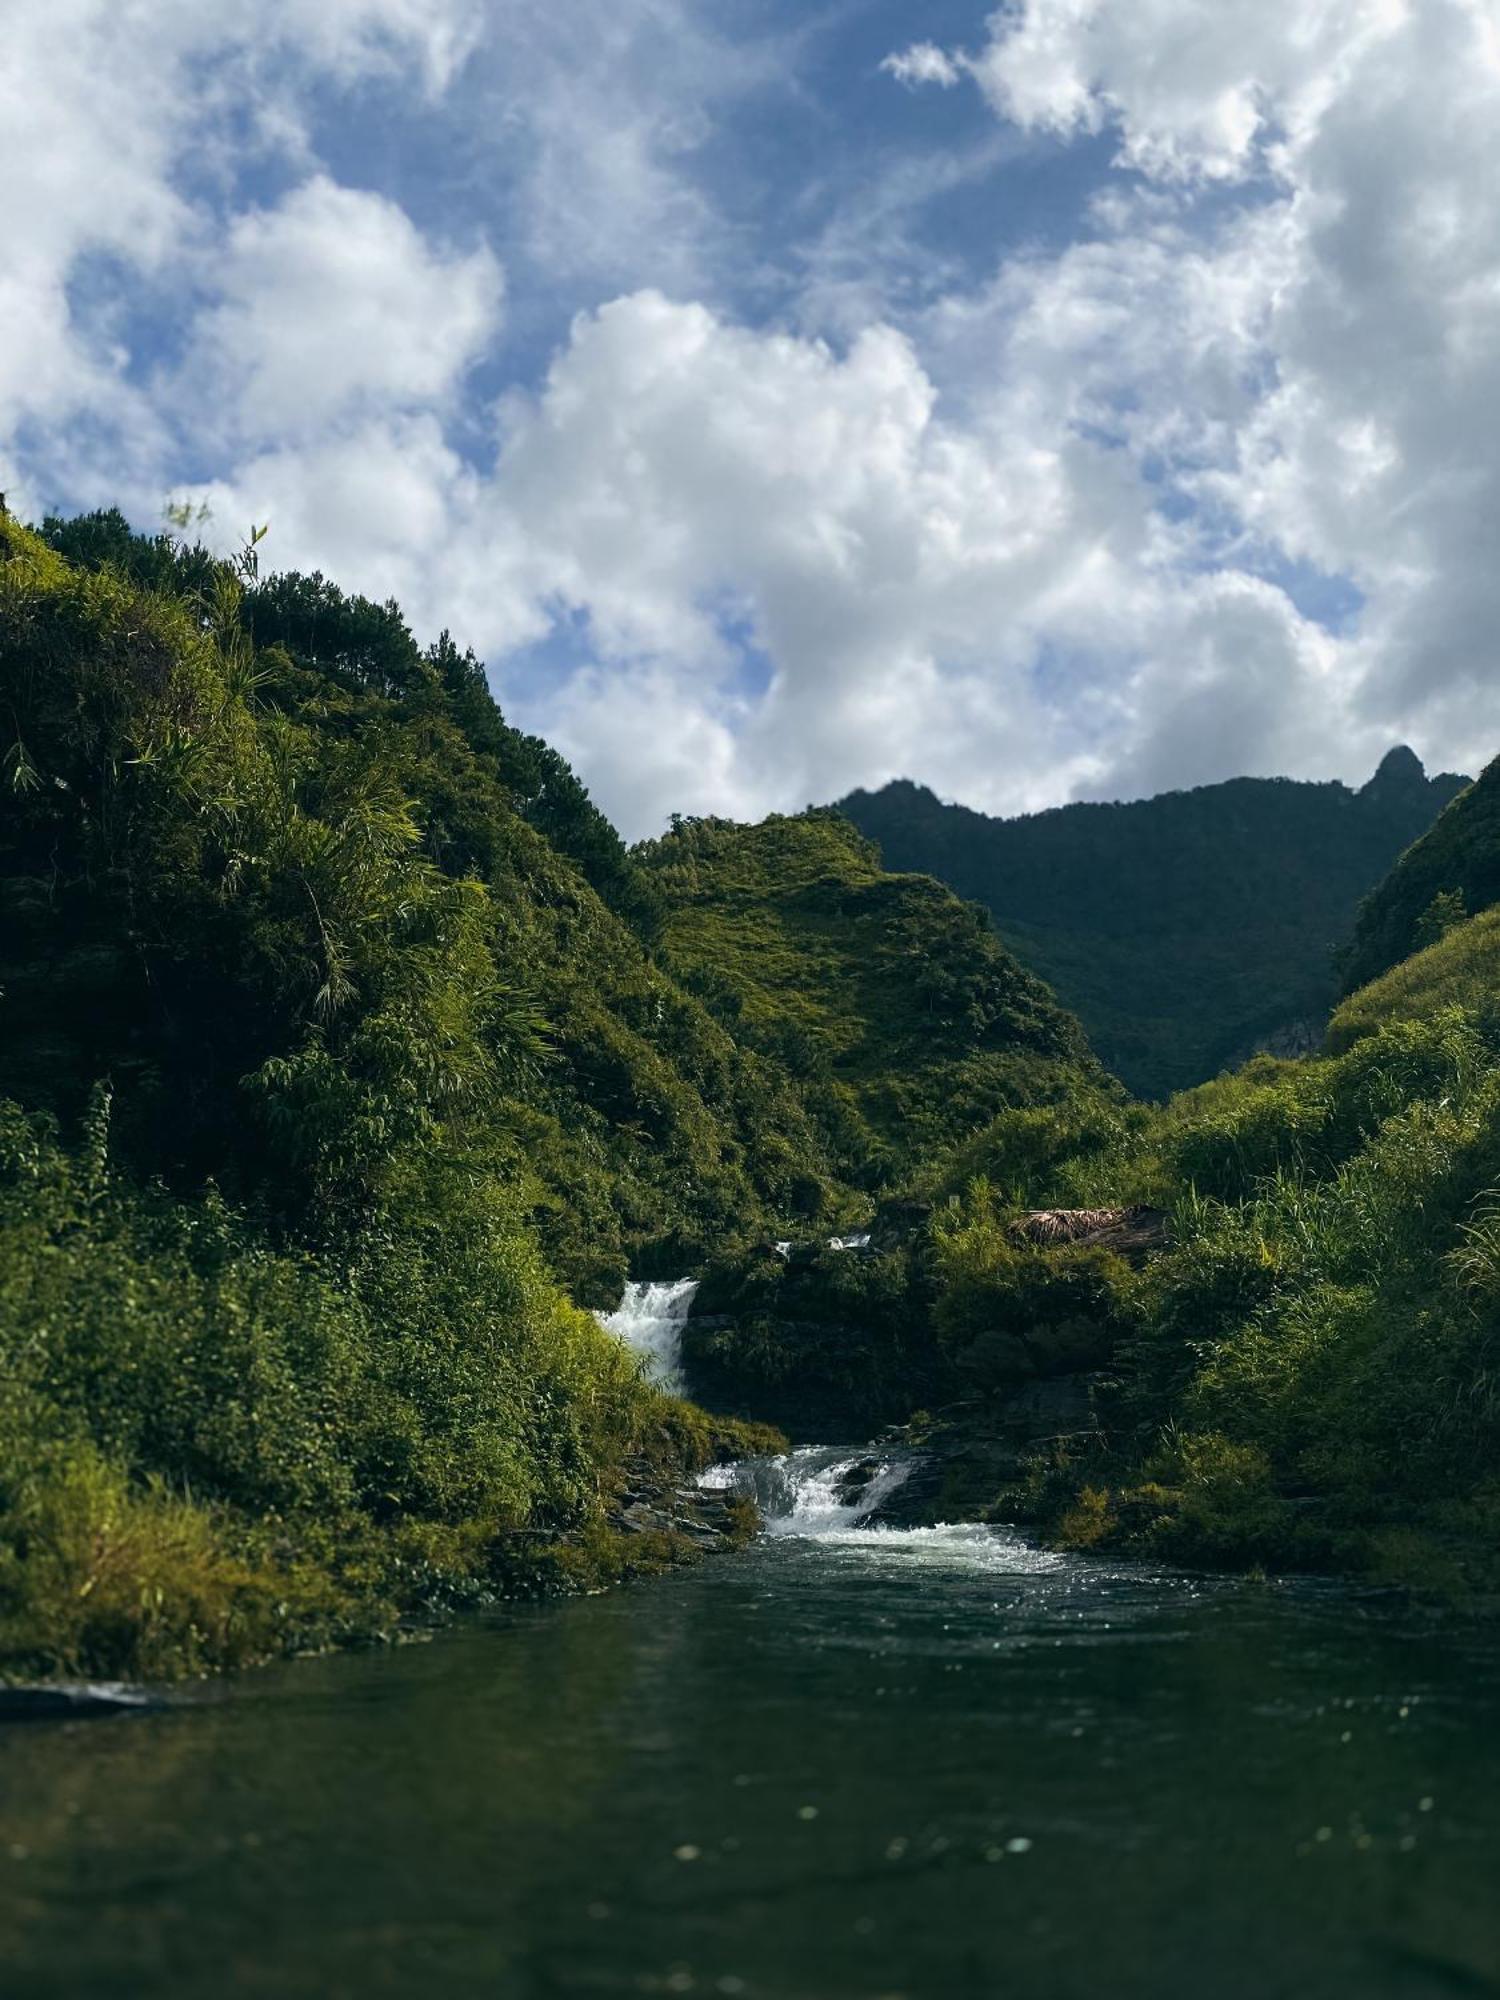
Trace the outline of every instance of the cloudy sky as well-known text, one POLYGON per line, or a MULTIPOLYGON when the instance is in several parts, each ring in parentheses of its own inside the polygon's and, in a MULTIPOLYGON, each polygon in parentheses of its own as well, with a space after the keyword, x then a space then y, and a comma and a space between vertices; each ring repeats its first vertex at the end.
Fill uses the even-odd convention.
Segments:
POLYGON ((267 560, 400 600, 423 639, 445 626, 484 656, 506 711, 560 744, 628 834, 652 832, 671 810, 757 815, 905 774, 994 812, 1267 772, 1361 780, 1397 739, 1436 765, 1473 769, 1500 746, 1500 7, 1495 0, 895 0, 257 0, 7 0, 0 85, 0 486, 23 515, 115 503, 154 528, 167 498, 207 501, 220 540, 268 520, 267 560))

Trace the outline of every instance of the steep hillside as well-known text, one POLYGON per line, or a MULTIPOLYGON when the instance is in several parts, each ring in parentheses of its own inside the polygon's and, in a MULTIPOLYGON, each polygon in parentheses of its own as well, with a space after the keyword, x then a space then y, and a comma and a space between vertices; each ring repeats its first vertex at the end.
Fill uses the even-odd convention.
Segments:
POLYGON ((1002 947, 986 914, 926 875, 884 873, 877 850, 836 813, 814 812, 745 826, 718 820, 681 821, 667 837, 634 850, 663 902, 662 953, 682 979, 738 1037, 791 1075, 843 1170, 871 1188, 886 1184, 925 1155, 983 1124, 1002 1107, 1055 1101, 1096 1068, 1077 1024, 1002 947))
POLYGON ((656 892, 555 752, 504 723, 477 663, 445 642, 422 653, 395 608, 349 598, 323 579, 281 576, 232 591, 196 552, 131 536, 117 515, 48 526, 71 569, 32 545, 33 585, 9 630, 17 772, 0 825, 1 1094, 71 1120, 101 1076, 116 1084, 115 1149, 126 1164, 189 1188, 211 1173, 232 1197, 294 1207, 306 1191, 288 1156, 289 1112, 267 1089, 268 1063, 301 1063, 294 1088, 310 1092, 309 1045, 336 1056, 378 985, 381 950, 408 924, 429 951, 440 923, 467 926, 487 1079, 486 1140, 513 1179, 556 1269, 589 1304, 614 1301, 630 1260, 653 1245, 675 1266, 735 1228, 764 1228, 769 1215, 842 1213, 823 1151, 793 1088, 753 1051, 746 1051, 652 960, 656 892), (193 613, 203 591, 212 591, 219 659, 194 657, 193 613), (396 889, 420 879, 431 916, 396 889))
POLYGON ((1458 920, 1431 943, 1348 996, 1335 1011, 1326 1040, 1330 1053, 1341 1054, 1359 1040, 1394 1022, 1431 1020, 1440 1009, 1458 1007, 1482 1020, 1500 1017, 1500 908, 1491 907, 1470 920, 1458 920))
POLYGON ((1433 826, 1403 854, 1398 864, 1360 906, 1350 944, 1341 962, 1345 992, 1353 992, 1430 943, 1466 915, 1476 915, 1500 901, 1500 759, 1486 767, 1478 780, 1452 800, 1433 826))
POLYGON ((181 1672, 431 1616, 480 1594, 676 1559, 674 1538, 616 1534, 609 1509, 626 1484, 669 1487, 729 1441, 704 1415, 653 1389, 583 1305, 614 1304, 628 1270, 682 1272, 718 1248, 852 1227, 915 1147, 981 1123, 1000 1105, 1054 1095, 1087 1056, 1078 1027, 1001 950, 983 917, 931 882, 887 878, 847 823, 824 818, 785 834, 690 828, 632 857, 556 753, 506 724, 472 655, 415 644, 396 607, 348 597, 321 576, 260 578, 252 548, 231 566, 103 515, 29 531, 0 513, 0 1667, 181 1672))
POLYGON ((1140 1094, 1160 1097, 1203 1080, 1265 1045, 1287 1050, 1316 1046, 1337 990, 1330 955, 1350 930, 1357 904, 1465 781, 1447 775, 1428 780, 1412 752, 1398 749, 1365 787, 1246 779, 1128 804, 1079 804, 1013 820, 994 820, 904 781, 846 798, 838 808, 878 845, 888 868, 926 870, 990 909, 1006 943, 1080 1017, 1101 1060, 1140 1094))

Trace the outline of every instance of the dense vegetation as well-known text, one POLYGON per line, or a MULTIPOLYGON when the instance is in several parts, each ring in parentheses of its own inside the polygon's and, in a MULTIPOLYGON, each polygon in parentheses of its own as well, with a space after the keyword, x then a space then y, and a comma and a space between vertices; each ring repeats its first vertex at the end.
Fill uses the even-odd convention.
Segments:
POLYGON ((1346 994, 1360 988, 1436 940, 1467 915, 1476 915, 1500 901, 1500 762, 1491 763, 1476 782, 1452 800, 1428 832, 1402 856, 1399 863, 1361 905, 1351 940, 1341 959, 1346 994))
POLYGON ((1095 1065, 1076 1022, 1002 948, 987 917, 925 876, 885 874, 876 849, 837 814, 816 812, 746 827, 719 820, 678 821, 669 835, 636 851, 665 908, 662 944, 684 981, 735 1034, 795 1081, 844 1174, 864 1186, 887 1187, 933 1151, 1009 1106, 1061 1101, 1095 1065))
POLYGON ((1128 804, 1081 804, 1011 820, 994 820, 904 781, 844 799, 839 808, 879 845, 887 867, 928 872, 989 909, 1008 947, 1078 1015, 1102 1061, 1140 1095, 1159 1098, 1207 1079, 1264 1047, 1291 1054, 1315 1047, 1337 990, 1330 954, 1348 935, 1358 903, 1464 782, 1449 775, 1428 780, 1410 750, 1397 750, 1358 793, 1340 785, 1245 779, 1128 804))
POLYGON ((730 951, 713 979, 701 949, 711 848, 728 923, 742 917, 730 836, 686 828, 645 857, 630 856, 555 753, 505 724, 476 661, 446 640, 419 649, 395 608, 348 597, 320 576, 259 577, 253 547, 233 566, 106 514, 29 531, 0 514, 0 1667, 179 1670, 398 1624, 479 1592, 619 1566, 606 1512, 627 1465, 681 1475, 726 1444, 722 1427, 651 1389, 583 1306, 614 1304, 628 1269, 681 1271, 733 1245, 856 1224, 904 1157, 901 1126, 947 1133, 1006 1104, 1056 1097, 1085 1054, 1078 1032, 998 948, 981 918, 932 884, 891 884, 841 824, 802 828, 808 861, 775 925, 810 961, 753 983, 730 951), (877 1068, 930 1037, 929 1081, 878 1083, 877 1068), (848 975, 808 1012, 842 950, 848 975))
MULTIPOLYGON (((1077 1074, 1062 1102, 1015 1103, 950 1147, 929 1152, 877 1216, 873 1246, 857 1257, 812 1247, 788 1260, 760 1253, 711 1265, 693 1358, 722 1406, 770 1413, 805 1435, 850 1410, 857 1426, 946 1405, 938 1422, 917 1421, 950 1460, 947 1503, 1040 1523, 1056 1538, 1197 1562, 1350 1568, 1455 1594, 1500 1583, 1500 908, 1458 920, 1461 894, 1477 893, 1478 786, 1440 821, 1450 871, 1425 865, 1418 890, 1429 943, 1339 1006, 1322 1053, 1295 1060, 1267 1056, 1159 1105, 1125 1099, 1097 1075, 1077 1074), (1100 1219, 1077 1240, 1047 1234, 1051 1216, 1100 1219)), ((1408 856, 1379 900, 1393 902, 1413 868, 1408 856)))
POLYGON ((1492 1580, 1500 1505, 1500 1243, 1494 1190, 1500 1179, 1500 1042, 1492 1015, 1449 1006, 1426 1018, 1373 1022, 1343 1055, 1295 1063, 1264 1058, 1161 1109, 1134 1106, 1045 1162, 1028 1134, 1003 1118, 963 1162, 990 1165, 993 1178, 971 1177, 937 1222, 938 1335, 978 1387, 1001 1387, 1010 1359, 996 1332, 1023 1326, 1045 1353, 1050 1328, 1094 1333, 1108 1365, 1098 1384, 1100 1431, 1059 1454, 1031 1499, 1075 1540, 1109 1537, 1194 1559, 1361 1565, 1432 1580, 1464 1562, 1492 1580), (1141 1262, 1084 1246, 1022 1246, 1008 1225, 1007 1183, 1031 1203, 1159 1203, 1170 1215, 1170 1248, 1141 1262))
MULTIPOLYGON (((894 875, 842 814, 687 822, 628 852, 559 757, 505 722, 473 657, 315 576, 260 576, 104 514, 29 531, 0 514, 0 1668, 179 1671, 402 1626, 486 1594, 607 1575, 678 1551, 611 1531, 613 1497, 643 1477, 668 1483, 745 1440, 735 1417, 854 1437, 944 1403, 991 1427, 1051 1411, 974 1502, 1063 1536, 1210 1560, 1353 1564, 1428 1580, 1491 1575, 1500 1507, 1500 1031, 1494 769, 1455 800, 1364 906, 1347 964, 1367 981, 1338 1007, 1321 1055, 1265 1057, 1159 1105, 1132 1100, 1092 1057, 1078 1025, 1002 947, 986 914, 924 875, 894 875), (714 1417, 652 1389, 593 1316, 635 1274, 704 1276, 686 1357, 714 1417), (1124 1209, 1158 1218, 1139 1237, 1028 1235, 1033 1210, 1124 1209)), ((1205 983, 1161 1013, 1206 1063, 1212 1002, 1226 1040, 1315 1000, 1308 941, 1375 850, 1430 813, 1435 789, 1399 754, 1367 789, 1258 785, 1023 823, 1064 827, 1046 948, 1139 1025, 1144 963, 1199 918, 1205 983), (1260 900, 1252 949, 1293 968, 1239 996, 1224 912, 1260 900), (1108 911, 1098 837, 1141 871, 1136 904, 1108 911)))

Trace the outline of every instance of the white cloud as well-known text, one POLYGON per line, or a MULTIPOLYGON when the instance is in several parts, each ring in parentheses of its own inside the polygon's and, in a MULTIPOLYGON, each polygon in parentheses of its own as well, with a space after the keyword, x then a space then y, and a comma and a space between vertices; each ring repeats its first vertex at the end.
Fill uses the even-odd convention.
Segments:
POLYGON ((757 90, 785 85, 793 59, 786 37, 769 34, 754 41, 731 41, 697 0, 509 0, 490 9, 486 35, 469 76, 468 126, 462 136, 477 174, 503 179, 516 254, 558 287, 596 299, 641 283, 643 270, 663 288, 702 293, 717 272, 736 269, 752 253, 702 184, 698 159, 731 109, 757 90))
POLYGON ((371 406, 386 412, 448 403, 465 370, 497 333, 502 286, 498 265, 484 246, 465 254, 444 253, 428 243, 396 204, 370 193, 344 188, 319 174, 293 191, 274 209, 249 211, 235 218, 214 269, 219 302, 199 318, 189 374, 199 373, 204 403, 226 410, 234 431, 252 437, 287 441, 371 406))
MULTIPOLYGON (((71 39, 26 0, 0 86, 0 171, 17 194, 0 229, 0 484, 14 489, 38 462, 6 439, 45 437, 49 472, 72 496, 137 498, 148 517, 189 439, 214 468, 201 485, 225 528, 271 518, 270 560, 321 567, 488 651, 507 702, 556 738, 632 833, 679 809, 758 813, 906 772, 994 810, 1203 781, 1247 770, 1360 777, 1398 735, 1434 761, 1474 765, 1500 737, 1500 581, 1490 544, 1500 508, 1500 185, 1489 168, 1500 95, 1500 45, 1489 0, 1017 1, 972 52, 918 44, 884 65, 899 81, 949 86, 970 72, 1002 119, 995 144, 1108 132, 1124 165, 1069 245, 1027 250, 892 327, 878 247, 902 237, 879 209, 840 250, 837 347, 717 307, 708 274, 739 253, 692 169, 714 115, 746 82, 679 0, 429 7, 412 0, 273 1, 252 42, 181 0, 160 0, 136 46, 111 8, 78 0, 71 39), (318 160, 306 110, 313 81, 395 88, 427 107, 463 70, 466 163, 515 175, 508 240, 587 302, 540 387, 476 409, 467 371, 496 355, 501 273, 469 206, 437 241, 391 198, 338 185, 318 160), (142 366, 127 322, 83 281, 101 256, 198 305, 181 347, 142 366), (293 191, 219 220, 245 130, 293 191), (510 659, 566 619, 550 683, 510 659), (1310 615, 1322 595, 1364 609, 1336 631, 1310 615)), ((923 167, 917 208, 948 185, 923 167)))
MULTIPOLYGON (((1357 630, 1305 653, 1274 688, 1243 755, 1259 755, 1272 709, 1301 718, 1329 767, 1341 769, 1381 736, 1409 735, 1434 759, 1475 764, 1500 737, 1500 687, 1490 661, 1500 589, 1487 541, 1500 509, 1500 189, 1489 166, 1500 99, 1500 33, 1489 0, 1287 0, 1250 9, 1197 0, 1143 0, 1126 10, 1098 0, 1024 0, 993 15, 987 46, 962 60, 1006 120, 1047 133, 1114 132, 1120 158, 1156 188, 1116 191, 1098 204, 1101 239, 1007 269, 985 298, 956 301, 933 316, 930 352, 957 354, 959 368, 1000 367, 1053 422, 1102 434, 1176 502, 1184 605, 1194 600, 1206 565, 1228 582, 1297 567, 1349 583, 1365 600, 1357 630), (1214 196, 1238 188, 1250 206, 1215 209, 1214 196)), ((1122 752, 1105 784, 1215 775, 1223 732, 1210 728, 1190 647, 1144 679, 1121 684, 1122 752)))
POLYGON ((1118 125, 1124 163, 1161 177, 1235 178, 1253 164, 1258 143, 1304 132, 1344 89, 1367 49, 1382 42, 1427 0, 1271 0, 1268 5, 1213 4, 1213 0, 1133 0, 1128 9, 1104 0, 1026 0, 991 16, 988 47, 968 65, 997 110, 1023 126, 1065 133, 1118 125))
POLYGON ((955 87, 961 80, 964 70, 953 57, 932 42, 918 42, 885 58, 880 66, 881 70, 909 87, 932 85, 945 89, 955 87))
POLYGON ((218 248, 200 205, 224 162, 269 146, 295 153, 303 142, 302 96, 315 79, 349 86, 363 77, 413 70, 435 91, 459 63, 480 19, 477 0, 274 0, 235 14, 194 0, 156 0, 147 8, 123 8, 108 0, 13 0, 6 11, 0 81, 0 183, 6 194, 0 229, 0 439, 11 440, 22 423, 55 427, 48 479, 71 492, 100 489, 112 474, 115 493, 130 493, 135 477, 120 466, 157 457, 164 418, 130 371, 131 355, 108 306, 92 302, 82 281, 92 267, 116 267, 138 281, 185 275, 181 265, 214 258, 218 248), (67 419, 86 412, 99 448, 113 459, 92 470, 79 462, 67 419))

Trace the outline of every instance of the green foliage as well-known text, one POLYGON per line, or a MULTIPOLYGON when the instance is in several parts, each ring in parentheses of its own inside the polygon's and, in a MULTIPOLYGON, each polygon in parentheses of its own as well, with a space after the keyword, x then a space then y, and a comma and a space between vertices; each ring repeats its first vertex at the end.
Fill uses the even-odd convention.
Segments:
POLYGON ((1467 914, 1462 894, 1457 889, 1438 892, 1418 920, 1414 934, 1414 944, 1419 951, 1437 943, 1452 930, 1463 923, 1467 914))
POLYGON ((1000 822, 904 781, 845 799, 840 809, 879 846, 888 867, 926 871, 989 909, 1008 948, 1077 1013, 1103 1063, 1143 1096, 1162 1098, 1211 1076, 1263 1046, 1297 1049, 1314 1047, 1335 995, 1329 952, 1347 934, 1358 902, 1464 781, 1444 776, 1427 781, 1412 753, 1396 751, 1365 788, 1246 779, 1128 804, 1081 804, 1000 822))
POLYGON ((954 1391, 961 1385, 933 1340, 931 1284, 919 1246, 864 1253, 804 1249, 791 1261, 765 1246, 747 1256, 722 1255, 708 1264, 697 1302, 703 1317, 689 1320, 683 1351, 694 1384, 714 1407, 767 1416, 799 1439, 865 1439, 872 1431, 954 1391))
POLYGON ((1390 1022, 1428 1020, 1440 1009, 1460 1007, 1479 1019, 1493 1018, 1500 1002, 1500 910, 1490 909, 1471 919, 1446 925, 1435 941, 1350 995, 1334 1012, 1326 1042, 1331 1053, 1341 1053, 1390 1022))
MULTIPOLYGON (((30 532, 0 517, 0 1665, 99 1671, 186 1671, 398 1623, 487 1590, 602 1578, 640 1561, 607 1528, 607 1499, 630 1465, 666 1482, 722 1452, 773 1443, 648 1390, 620 1345, 568 1299, 613 1305, 628 1270, 678 1272, 787 1229, 825 1234, 868 1213, 870 1185, 1006 1105, 1054 1100, 1089 1063, 1077 1029, 1001 951, 982 917, 929 882, 890 879, 837 819, 689 831, 630 855, 556 752, 505 723, 476 660, 445 637, 420 649, 396 606, 349 596, 321 576, 263 576, 257 531, 230 565, 172 535, 139 537, 112 511, 30 532)), ((933 1350, 909 1270, 846 1262, 819 1282, 853 1370, 894 1414, 933 1350), (870 1325, 889 1350, 873 1370, 856 1359, 870 1325)))
POLYGON ((1500 760, 1496 760, 1446 807, 1433 826, 1410 846, 1390 873, 1362 903, 1349 947, 1340 960, 1344 993, 1354 993, 1436 940, 1435 933, 1466 913, 1478 915, 1500 901, 1500 760))
MULTIPOLYGON (((1374 1024, 1338 1058, 1284 1064, 1263 1060, 1134 1122, 1116 1151, 1080 1153, 1072 1191, 1094 1201, 1170 1200, 1171 1247, 1138 1270, 1079 1271, 1076 1254, 1013 1246, 983 1188, 940 1235, 938 1322, 983 1353, 1010 1297, 1027 1340, 1084 1308, 1112 1330, 1111 1467, 1084 1469, 1095 1498, 1073 1509, 1079 1485, 1063 1481, 1053 1518, 1074 1538, 1115 1540, 1191 1560, 1384 1564, 1393 1534, 1428 1533, 1440 1545, 1462 1545, 1482 1575, 1500 1430, 1500 1241, 1494 1189, 1500 1180, 1500 1048, 1486 1019, 1452 1006, 1426 1019, 1374 1024)), ((1048 1162, 1050 1189, 1067 1191, 1068 1167, 1048 1162)))
POLYGON ((1008 1227, 1011 1217, 996 1202, 986 1181, 973 1182, 959 1207, 938 1210, 934 1223, 935 1279, 939 1290, 933 1318, 941 1347, 967 1384, 992 1393, 1026 1381, 1099 1366, 1108 1359, 1132 1327, 1133 1272, 1126 1260, 1102 1247, 1079 1245, 1033 1248, 1017 1243, 1008 1227))
POLYGON ((71 1118, 99 1073, 120 1085, 117 1143, 126 1162, 190 1188, 211 1172, 233 1198, 268 1207, 289 1226, 355 1230, 387 1198, 381 1183, 393 1148, 443 1143, 521 1187, 555 1264, 591 1302, 613 1302, 632 1257, 692 1258, 727 1233, 763 1230, 771 1213, 816 1215, 839 1204, 819 1139, 788 1080, 723 1029, 650 958, 656 892, 553 751, 505 725, 473 660, 445 640, 423 655, 394 608, 347 597, 319 576, 240 580, 190 561, 174 542, 131 539, 116 516, 51 527, 76 566, 10 525, 0 575, 0 680, 24 755, 0 816, 1 1091, 71 1118))
POLYGON ((752 828, 714 819, 679 822, 667 837, 636 850, 666 905, 662 952, 683 981, 740 1039, 795 1076, 831 1156, 845 1175, 874 1188, 893 1183, 934 1148, 946 1146, 1008 1106, 1055 1103, 1096 1070, 1076 1024, 1001 947, 986 916, 926 877, 883 874, 875 850, 836 813, 813 812, 794 818, 774 816, 752 828))
MULTIPOLYGON (((323 1629, 374 1625, 423 1610, 435 1591, 468 1589, 496 1571, 507 1537, 524 1528, 563 1532, 594 1520, 613 1465, 661 1432, 660 1403, 617 1342, 562 1298, 499 1190, 462 1190, 409 1155, 398 1214, 339 1258, 279 1248, 213 1193, 193 1203, 133 1188, 102 1164, 102 1096, 77 1156, 62 1151, 43 1123, 0 1104, 0 1661, 12 1665, 168 1671, 259 1655, 323 1629)), ((700 1464, 704 1445, 680 1430, 666 1441, 700 1464)))

